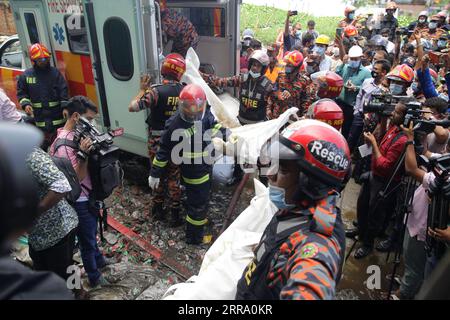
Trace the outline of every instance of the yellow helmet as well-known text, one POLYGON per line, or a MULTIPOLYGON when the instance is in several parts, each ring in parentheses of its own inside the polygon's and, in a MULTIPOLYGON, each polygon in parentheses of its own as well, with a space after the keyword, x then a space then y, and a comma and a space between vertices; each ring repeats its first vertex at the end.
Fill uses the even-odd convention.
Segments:
POLYGON ((319 35, 315 42, 317 44, 327 45, 328 46, 330 42, 330 37, 329 37, 325 35, 319 35))

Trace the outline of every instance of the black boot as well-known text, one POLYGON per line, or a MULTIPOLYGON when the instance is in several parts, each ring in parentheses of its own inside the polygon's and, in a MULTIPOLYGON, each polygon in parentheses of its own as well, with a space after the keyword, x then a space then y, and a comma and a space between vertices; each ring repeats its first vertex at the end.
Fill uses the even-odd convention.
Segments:
POLYGON ((160 221, 164 221, 166 220, 166 216, 163 209, 163 204, 161 203, 155 203, 152 208, 152 215, 154 218, 155 219, 160 221))
POLYGON ((171 219, 169 225, 169 226, 173 228, 178 227, 184 224, 185 222, 185 218, 184 220, 180 213, 180 208, 172 208, 171 211, 171 219))
POLYGON ((203 242, 203 238, 204 226, 195 226, 188 222, 186 228, 186 240, 185 240, 187 244, 198 245, 202 244, 203 242))
POLYGON ((354 256, 355 259, 361 259, 365 257, 371 253, 373 249, 372 247, 366 245, 362 245, 355 253, 354 256))

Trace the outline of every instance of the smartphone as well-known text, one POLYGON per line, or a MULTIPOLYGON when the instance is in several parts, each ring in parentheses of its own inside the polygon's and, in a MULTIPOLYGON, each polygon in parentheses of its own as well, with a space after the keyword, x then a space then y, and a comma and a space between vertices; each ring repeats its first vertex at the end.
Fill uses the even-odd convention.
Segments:
POLYGON ((336 28, 336 34, 338 37, 342 37, 343 33, 343 28, 339 27, 340 28, 336 28))
POLYGON ((294 15, 298 15, 298 11, 296 9, 295 11, 291 11, 291 15, 294 16, 294 15))

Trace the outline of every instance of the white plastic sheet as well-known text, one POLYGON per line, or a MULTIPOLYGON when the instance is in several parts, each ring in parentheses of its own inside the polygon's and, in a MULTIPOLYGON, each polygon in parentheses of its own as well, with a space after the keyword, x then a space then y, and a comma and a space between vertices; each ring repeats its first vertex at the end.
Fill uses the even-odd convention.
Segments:
POLYGON ((235 296, 237 283, 241 277, 245 268, 253 258, 253 250, 260 240, 263 232, 277 210, 277 209, 271 202, 269 198, 268 190, 262 183, 255 179, 255 192, 256 196, 252 199, 249 207, 245 209, 214 243, 207 252, 202 263, 201 268, 198 275, 190 278, 187 282, 177 284, 168 289, 163 299, 170 300, 232 300, 235 296))

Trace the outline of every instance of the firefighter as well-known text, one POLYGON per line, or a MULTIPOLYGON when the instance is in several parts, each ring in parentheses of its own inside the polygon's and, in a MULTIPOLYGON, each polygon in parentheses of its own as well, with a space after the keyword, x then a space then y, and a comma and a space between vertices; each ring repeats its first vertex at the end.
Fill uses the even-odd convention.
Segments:
POLYGON ((200 39, 195 27, 190 20, 172 9, 167 8, 166 0, 159 0, 161 7, 161 23, 166 45, 171 39, 173 43, 171 51, 174 53, 178 53, 184 57, 185 57, 187 52, 190 47, 196 50, 200 39))
POLYGON ((310 78, 305 75, 301 69, 304 61, 303 56, 300 52, 295 50, 287 53, 284 59, 285 67, 284 72, 280 72, 275 86, 278 90, 272 94, 270 98, 270 102, 267 108, 267 119, 275 119, 291 107, 295 107, 299 108, 299 116, 303 115, 304 112, 312 102, 315 96, 317 91, 310 78))
POLYGON ((244 272, 237 286, 236 299, 306 299, 310 300, 325 299, 333 299, 337 285, 341 276, 345 247, 345 237, 341 213, 337 206, 338 190, 342 188, 350 166, 350 153, 344 137, 336 130, 327 124, 314 120, 307 119, 295 122, 285 129, 278 140, 270 145, 270 156, 273 164, 278 163, 278 169, 269 168, 269 196, 272 202, 279 210, 266 228, 259 244, 254 251, 255 256, 244 272))
POLYGON ((333 100, 327 98, 321 99, 312 104, 308 109, 306 114, 306 118, 318 120, 328 124, 334 128, 339 131, 341 130, 344 118, 342 110, 333 100))
POLYGON ((386 2, 386 6, 385 10, 386 14, 382 19, 380 23, 380 30, 387 29, 389 30, 389 34, 388 38, 390 42, 395 40, 395 32, 396 30, 399 26, 397 18, 395 18, 394 14, 398 8, 397 4, 393 1, 386 2))
POLYGON ((212 137, 223 131, 222 127, 214 118, 207 103, 205 92, 199 85, 189 84, 179 94, 179 109, 167 122, 161 138, 160 146, 154 159, 149 178, 149 185, 152 190, 156 189, 170 161, 180 165, 182 182, 185 186, 186 198, 185 206, 186 214, 186 244, 201 244, 203 240, 204 228, 208 222, 207 215, 211 183, 211 173, 213 161, 212 156, 213 146, 211 142, 212 137))
POLYGON ((316 87, 317 89, 317 98, 314 100, 327 98, 330 99, 335 99, 341 94, 344 84, 343 78, 334 72, 330 71, 320 71, 322 72, 317 72, 311 75, 311 79, 316 87))
POLYGON ((36 43, 30 47, 29 54, 33 67, 28 69, 18 77, 17 86, 17 98, 23 110, 29 115, 34 116, 35 125, 44 132, 45 138, 42 147, 45 151, 51 144, 56 136, 56 130, 64 125, 66 120, 63 114, 63 108, 68 100, 68 90, 66 81, 60 72, 55 68, 50 65, 50 58, 51 54, 43 44, 36 43))
MULTIPOLYGON (((136 98, 131 103, 129 107, 129 112, 137 112, 146 109, 150 109, 150 114, 146 121, 148 125, 149 131, 148 149, 150 161, 153 161, 157 152, 166 121, 176 112, 178 105, 179 95, 184 86, 180 82, 181 78, 186 70, 186 64, 184 58, 175 52, 166 56, 161 68, 161 74, 163 78, 162 83, 148 87, 149 78, 145 76, 141 82, 141 91, 136 98)), ((181 192, 179 183, 180 179, 180 171, 178 166, 169 161, 165 174, 162 178, 164 182, 160 183, 159 187, 153 190, 152 197, 152 210, 151 215, 158 220, 165 220, 166 216, 165 211, 163 208, 165 196, 165 187, 167 187, 169 197, 168 197, 171 213, 171 217, 170 226, 175 227, 182 225, 183 221, 180 216, 180 202, 181 192)))
MULTIPOLYGON (((273 91, 273 84, 265 75, 270 63, 270 59, 268 55, 261 50, 255 50, 250 56, 248 61, 249 67, 247 72, 240 75, 226 78, 220 78, 210 75, 203 74, 203 77, 208 84, 218 87, 238 87, 240 91, 239 94, 239 100, 240 104, 239 109, 238 119, 242 125, 251 124, 261 122, 266 120, 266 111, 268 104, 269 98, 273 91)), ((237 164, 234 167, 234 172, 233 177, 227 185, 228 186, 234 185, 240 181, 243 175, 242 167, 237 164)))

